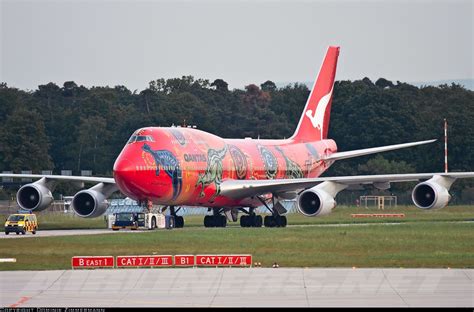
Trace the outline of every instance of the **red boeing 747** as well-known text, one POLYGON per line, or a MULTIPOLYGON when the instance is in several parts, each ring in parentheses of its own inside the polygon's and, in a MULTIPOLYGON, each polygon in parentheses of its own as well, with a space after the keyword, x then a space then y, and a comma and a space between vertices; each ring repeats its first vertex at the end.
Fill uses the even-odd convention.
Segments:
POLYGON ((450 199, 449 188, 457 178, 474 178, 474 172, 456 173, 433 173, 330 177, 318 177, 338 160, 430 143, 436 140, 431 140, 341 152, 337 151, 336 141, 327 139, 333 91, 339 48, 331 46, 328 50, 294 134, 288 139, 279 140, 259 139, 226 139, 193 128, 167 127, 147 127, 135 131, 115 161, 114 178, 46 175, 0 174, 0 177, 35 178, 40 180, 21 187, 17 194, 17 202, 22 209, 44 210, 53 202, 52 191, 57 181, 62 180, 98 183, 91 188, 78 192, 73 198, 72 207, 80 217, 98 217, 107 210, 107 199, 115 190, 146 205, 150 203, 168 206, 175 217, 176 228, 184 226, 184 219, 176 214, 177 206, 193 206, 208 207, 213 210, 213 215, 204 217, 204 226, 209 227, 226 227, 227 220, 236 221, 238 212, 243 213, 239 223, 244 227, 284 227, 287 223, 285 215, 286 210, 280 201, 284 199, 297 199, 298 211, 309 218, 329 214, 336 205, 335 197, 341 190, 354 185, 371 184, 378 188, 387 189, 392 182, 421 181, 413 190, 412 197, 415 206, 424 209, 436 209, 445 207, 450 199), (255 207, 266 206, 271 214, 263 218, 255 213, 255 207))

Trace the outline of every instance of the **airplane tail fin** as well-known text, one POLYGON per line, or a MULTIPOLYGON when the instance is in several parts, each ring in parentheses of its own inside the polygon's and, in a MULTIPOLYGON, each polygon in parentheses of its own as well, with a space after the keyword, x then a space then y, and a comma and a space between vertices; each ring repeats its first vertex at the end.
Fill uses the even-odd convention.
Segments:
POLYGON ((329 123, 333 88, 339 52, 339 47, 331 46, 328 49, 317 78, 314 84, 295 132, 291 138, 297 141, 310 141, 321 140, 327 138, 329 123))

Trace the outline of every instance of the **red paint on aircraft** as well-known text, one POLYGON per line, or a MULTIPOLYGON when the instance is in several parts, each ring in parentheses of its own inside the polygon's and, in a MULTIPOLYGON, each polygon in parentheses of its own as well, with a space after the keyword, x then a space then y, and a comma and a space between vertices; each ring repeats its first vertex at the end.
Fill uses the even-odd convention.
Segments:
POLYGON ((114 165, 114 178, 121 192, 134 199, 142 201, 149 200, 156 204, 216 207, 256 207, 262 205, 258 200, 246 198, 234 199, 221 196, 219 187, 223 181, 231 179, 284 179, 318 177, 333 163, 320 160, 325 156, 337 152, 336 142, 327 138, 327 133, 339 47, 329 47, 325 58, 294 135, 290 139, 280 140, 238 139, 225 139, 197 129, 181 127, 164 128, 160 127, 141 128, 135 132, 118 157, 114 165))

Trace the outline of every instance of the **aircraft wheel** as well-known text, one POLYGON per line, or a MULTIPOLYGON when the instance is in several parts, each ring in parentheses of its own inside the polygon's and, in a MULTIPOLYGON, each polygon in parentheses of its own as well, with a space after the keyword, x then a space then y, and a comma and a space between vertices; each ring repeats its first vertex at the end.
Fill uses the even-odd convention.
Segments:
POLYGON ((281 225, 280 226, 281 222, 281 216, 277 215, 278 216, 274 216, 274 227, 280 227, 281 225))
POLYGON ((273 227, 272 224, 274 219, 273 216, 265 216, 264 221, 264 226, 267 227, 273 227))
POLYGON ((240 218, 240 223, 241 227, 247 227, 247 215, 242 215, 240 218))
POLYGON ((280 221, 280 226, 282 227, 286 227, 287 225, 287 217, 285 216, 281 216, 280 221))
POLYGON ((211 216, 205 216, 204 219, 204 226, 207 227, 214 227, 213 217, 211 216))
POLYGON ((176 224, 176 228, 183 228, 184 226, 184 218, 181 216, 177 216, 175 220, 176 224))
POLYGON ((155 229, 157 227, 156 222, 156 220, 154 216, 152 219, 151 228, 151 229, 155 229))
POLYGON ((266 228, 267 227, 276 227, 277 225, 276 220, 274 216, 266 216, 264 220, 266 228))
POLYGON ((255 223, 254 226, 257 227, 262 227, 263 219, 261 215, 257 215, 255 219, 255 223))
POLYGON ((219 227, 226 227, 227 223, 227 218, 223 215, 221 215, 217 217, 219 220, 219 227))
POLYGON ((245 227, 251 227, 252 225, 252 219, 250 215, 246 215, 245 218, 245 227))
POLYGON ((255 215, 249 215, 247 220, 248 224, 247 226, 250 227, 254 227, 255 225, 255 215))

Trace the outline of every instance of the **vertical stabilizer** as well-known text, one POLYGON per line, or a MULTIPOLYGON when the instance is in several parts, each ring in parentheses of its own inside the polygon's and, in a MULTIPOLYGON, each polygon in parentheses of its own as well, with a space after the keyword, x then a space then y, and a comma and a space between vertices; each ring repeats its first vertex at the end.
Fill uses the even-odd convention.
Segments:
POLYGON ((333 88, 339 52, 339 47, 331 46, 328 49, 317 78, 314 84, 297 127, 295 132, 291 138, 297 141, 312 141, 321 140, 327 138, 329 123, 333 88))

